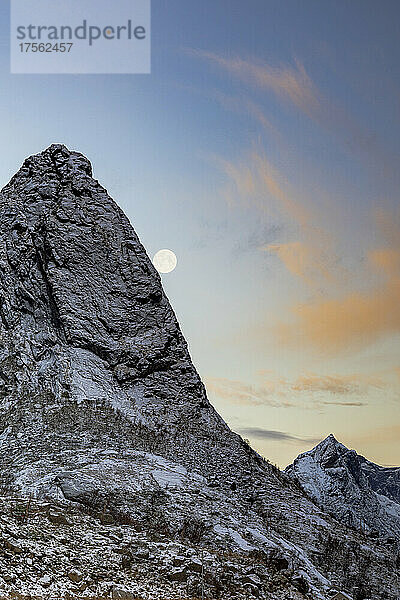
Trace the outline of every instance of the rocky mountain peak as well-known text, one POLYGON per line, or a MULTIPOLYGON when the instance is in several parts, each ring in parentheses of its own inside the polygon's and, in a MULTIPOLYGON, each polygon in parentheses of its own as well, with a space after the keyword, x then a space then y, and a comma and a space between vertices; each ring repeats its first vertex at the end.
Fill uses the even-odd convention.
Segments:
POLYGON ((330 448, 333 449, 345 449, 345 447, 342 443, 338 441, 334 435, 335 434, 330 434, 315 446, 312 450, 308 451, 307 452, 307 453, 314 452, 322 452, 330 448))
POLYGON ((322 507, 333 515, 356 527, 362 527, 367 531, 386 536, 397 536, 400 531, 400 469, 382 467, 373 463, 336 440, 334 436, 330 435, 313 449, 298 456, 292 464, 286 468, 285 472, 300 484, 303 489, 322 507))
POLYGON ((200 384, 185 373, 191 367, 187 348, 172 310, 163 292, 158 275, 124 214, 93 177, 90 162, 81 154, 68 151, 63 145, 53 145, 44 152, 25 161, 23 166, 3 192, 3 202, 10 199, 5 222, 13 242, 9 241, 4 259, 13 265, 23 303, 24 322, 33 320, 45 330, 50 329, 57 339, 77 348, 88 350, 109 364, 119 381, 145 381, 148 375, 165 371, 166 367, 179 364, 182 378, 187 380, 188 386, 200 384), (24 276, 29 270, 29 277, 24 276))
POLYGON ((331 433, 319 444, 333 445, 337 445, 339 443, 337 439, 335 437, 333 433, 331 433))
POLYGON ((313 449, 304 454, 315 456, 315 459, 326 465, 330 464, 332 465, 340 461, 340 457, 345 454, 351 451, 345 446, 337 440, 332 433, 323 440, 313 449))

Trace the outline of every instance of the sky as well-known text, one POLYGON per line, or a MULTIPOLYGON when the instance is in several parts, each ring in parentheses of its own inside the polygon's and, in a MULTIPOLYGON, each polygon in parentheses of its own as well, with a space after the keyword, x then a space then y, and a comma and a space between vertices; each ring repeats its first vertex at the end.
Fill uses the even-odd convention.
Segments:
MULTIPOLYGON (((175 270, 161 277, 212 403, 231 426, 272 462, 284 467, 329 434, 381 465, 400 465, 400 42, 400 6, 397 1, 361 0, 218 0, 152 0, 152 72, 148 75, 11 75, 9 64, 9 2, 2 0, 0 7, 0 184, 4 186, 26 157, 39 152, 52 143, 63 143, 90 158, 96 176, 126 213, 150 256, 163 247, 174 251, 179 261, 175 270)), ((98 0, 99 10, 109 4, 98 0)))

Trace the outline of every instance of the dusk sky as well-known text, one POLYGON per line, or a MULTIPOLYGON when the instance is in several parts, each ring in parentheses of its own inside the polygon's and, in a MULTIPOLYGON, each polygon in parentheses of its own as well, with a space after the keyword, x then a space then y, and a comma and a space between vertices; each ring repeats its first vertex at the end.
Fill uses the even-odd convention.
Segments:
POLYGON ((27 156, 39 152, 55 141, 88 155, 96 176, 126 213, 150 256, 162 248, 170 248, 178 257, 177 269, 161 278, 187 340, 194 362, 207 387, 211 401, 233 429, 242 434, 264 456, 283 467, 331 433, 373 461, 386 465, 400 465, 400 30, 400 2, 393 0, 217 0, 152 0, 152 74, 146 75, 9 75, 9 6, 5 0, 1 5, 0 76, 1 186, 5 185, 27 156))

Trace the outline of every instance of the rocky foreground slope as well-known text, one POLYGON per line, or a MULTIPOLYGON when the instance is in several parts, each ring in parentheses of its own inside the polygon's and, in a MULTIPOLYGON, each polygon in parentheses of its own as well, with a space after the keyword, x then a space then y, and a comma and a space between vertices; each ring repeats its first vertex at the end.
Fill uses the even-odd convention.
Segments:
POLYGON ((98 595, 123 599, 214 598, 239 599, 328 598, 334 589, 345 589, 355 599, 398 599, 399 547, 367 537, 326 514, 289 478, 259 456, 225 424, 209 402, 159 278, 127 218, 94 178, 87 158, 58 144, 26 160, 0 196, 0 596, 31 594, 40 598, 87 597, 98 595))
POLYGON ((350 526, 359 529, 373 536, 396 539, 400 537, 400 468, 382 467, 371 462, 337 441, 334 436, 331 435, 313 449, 300 455, 286 470, 287 474, 298 482, 310 497, 323 509, 350 526))

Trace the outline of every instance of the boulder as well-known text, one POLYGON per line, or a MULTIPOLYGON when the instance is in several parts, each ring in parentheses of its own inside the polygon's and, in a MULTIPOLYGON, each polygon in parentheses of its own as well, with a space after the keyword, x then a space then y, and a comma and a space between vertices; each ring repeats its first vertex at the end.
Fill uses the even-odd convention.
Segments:
POLYGON ((71 525, 70 521, 68 519, 63 513, 59 512, 54 512, 50 511, 48 514, 48 518, 53 524, 62 525, 71 525))
POLYGON ((137 595, 127 590, 123 587, 119 586, 113 586, 112 591, 112 599, 115 600, 137 600, 137 595))
POLYGON ((68 572, 68 577, 71 581, 75 583, 79 583, 81 582, 83 578, 83 574, 79 571, 75 570, 72 570, 68 572))
POLYGON ((15 554, 21 554, 23 551, 22 547, 19 544, 16 540, 12 539, 6 539, 4 543, 6 548, 11 552, 15 554))
POLYGON ((178 568, 180 569, 175 569, 170 571, 168 574, 168 578, 170 581, 177 582, 185 582, 187 579, 188 575, 186 569, 178 568))

